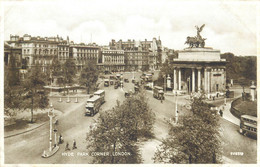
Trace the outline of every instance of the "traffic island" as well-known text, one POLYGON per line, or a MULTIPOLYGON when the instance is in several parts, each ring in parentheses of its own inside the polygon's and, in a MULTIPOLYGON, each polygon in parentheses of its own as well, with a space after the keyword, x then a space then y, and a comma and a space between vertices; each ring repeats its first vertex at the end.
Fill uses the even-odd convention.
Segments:
POLYGON ((46 158, 50 157, 56 153, 59 149, 59 146, 55 146, 57 147, 53 147, 51 151, 49 150, 45 151, 45 149, 42 155, 42 158, 46 158))
POLYGON ((249 115, 257 117, 257 101, 244 100, 241 98, 239 98, 235 100, 231 103, 231 108, 230 110, 233 115, 239 119, 240 119, 241 114, 242 115, 249 115))

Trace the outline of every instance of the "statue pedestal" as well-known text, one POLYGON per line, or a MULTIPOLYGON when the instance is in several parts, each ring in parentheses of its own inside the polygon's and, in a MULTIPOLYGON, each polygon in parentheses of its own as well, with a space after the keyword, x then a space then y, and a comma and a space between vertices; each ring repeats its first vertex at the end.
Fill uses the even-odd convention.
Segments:
POLYGON ((220 50, 217 50, 209 47, 206 47, 202 48, 186 48, 183 50, 179 51, 178 59, 174 59, 174 61, 225 61, 225 59, 221 59, 220 56, 220 50))

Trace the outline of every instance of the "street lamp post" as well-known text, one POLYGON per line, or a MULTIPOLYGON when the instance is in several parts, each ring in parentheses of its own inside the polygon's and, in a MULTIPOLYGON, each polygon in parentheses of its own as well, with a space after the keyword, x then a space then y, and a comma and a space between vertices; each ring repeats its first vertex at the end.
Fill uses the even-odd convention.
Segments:
POLYGON ((57 146, 57 138, 56 133, 57 135, 57 129, 56 128, 52 131, 54 131, 55 141, 54 139, 55 147, 57 146))
POLYGON ((52 149, 52 118, 54 117, 53 106, 51 102, 50 106, 51 108, 52 109, 48 110, 48 115, 50 119, 50 139, 49 144, 50 142, 50 148, 49 149, 51 153, 52 149))
POLYGON ((167 75, 165 73, 165 77, 164 75, 165 79, 164 80, 164 85, 165 91, 166 93, 167 87, 167 75))
POLYGON ((50 79, 51 77, 51 83, 50 86, 51 87, 50 91, 51 89, 50 96, 52 96, 52 72, 52 70, 50 76, 51 74, 50 79))
POLYGON ((190 86, 191 88, 190 81, 190 77, 187 78, 188 84, 188 93, 190 93, 190 86))
POLYGON ((132 68, 133 72, 133 79, 135 79, 134 72, 135 68, 134 67, 132 68))
POLYGON ((177 97, 175 97, 176 99, 176 103, 175 116, 175 122, 177 125, 178 121, 178 114, 177 101, 177 97))

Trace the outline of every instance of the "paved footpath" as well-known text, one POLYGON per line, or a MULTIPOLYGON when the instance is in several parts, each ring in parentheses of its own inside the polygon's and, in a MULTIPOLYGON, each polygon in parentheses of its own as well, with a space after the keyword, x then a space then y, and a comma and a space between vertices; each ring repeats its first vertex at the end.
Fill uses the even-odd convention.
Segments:
POLYGON ((229 102, 225 105, 227 106, 224 106, 223 114, 223 118, 229 121, 230 122, 231 122, 239 126, 240 124, 240 120, 236 117, 230 112, 231 106, 231 102, 229 102))
MULTIPOLYGON (((38 128, 39 128, 47 123, 49 123, 49 121, 46 121, 46 122, 30 124, 27 125, 29 126, 23 129, 15 130, 14 130, 6 132, 4 132, 4 138, 7 138, 23 134, 34 130, 38 128)), ((68 96, 63 96, 58 94, 53 93, 53 95, 49 97, 52 98, 62 98, 64 102, 65 101, 67 100, 68 96)), ((85 97, 89 97, 89 95, 85 94, 86 95, 82 94, 73 94, 75 95, 70 95, 71 99, 73 97, 75 98, 76 97, 80 98, 85 97)), ((60 115, 60 112, 57 116, 57 119, 60 115)), ((56 111, 57 113, 60 111, 56 111)), ((67 112, 65 115, 68 114, 67 112)))

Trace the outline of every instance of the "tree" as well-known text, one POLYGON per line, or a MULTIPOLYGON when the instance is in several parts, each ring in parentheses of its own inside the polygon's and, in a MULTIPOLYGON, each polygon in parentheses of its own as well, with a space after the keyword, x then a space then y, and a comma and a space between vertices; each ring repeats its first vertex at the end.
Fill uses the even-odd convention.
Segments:
POLYGON ((256 66, 256 56, 248 56, 246 61, 245 61, 246 63, 244 71, 244 77, 248 79, 249 80, 257 81, 256 80, 256 71, 257 73, 256 66))
POLYGON ((149 70, 149 65, 144 65, 141 67, 141 71, 143 71, 144 72, 149 70))
POLYGON ((19 69, 20 68, 16 66, 16 64, 15 55, 11 54, 10 55, 9 60, 9 64, 7 65, 5 65, 5 72, 7 84, 12 87, 12 86, 16 86, 20 84, 19 69))
POLYGON ((90 132, 87 136, 88 145, 87 147, 90 151, 91 152, 108 152, 110 156, 99 156, 95 157, 93 163, 110 163, 115 164, 120 163, 124 164, 129 163, 140 163, 141 161, 140 154, 138 149, 134 141, 130 140, 126 135, 127 135, 127 127, 121 127, 120 125, 120 121, 114 114, 114 112, 118 109, 112 109, 114 110, 107 111, 103 113, 101 113, 97 123, 97 126, 92 130, 90 132), (129 155, 123 156, 113 156, 113 154, 118 153, 122 153, 120 152, 125 152, 129 155))
POLYGON ((10 72, 10 67, 9 67, 5 65, 4 68, 4 109, 5 115, 12 116, 16 114, 16 112, 12 112, 16 109, 21 109, 22 105, 21 105, 23 100, 22 97, 23 92, 23 88, 19 85, 17 84, 21 82, 14 82, 19 80, 13 79, 15 77, 19 77, 16 73, 10 72), (14 74, 16 75, 13 75, 14 74))
POLYGON ((141 163, 142 159, 138 148, 136 142, 138 138, 151 136, 154 120, 154 116, 149 108, 143 95, 141 94, 139 95, 133 96, 128 99, 121 104, 118 102, 116 106, 111 110, 101 113, 97 121, 96 125, 87 135, 87 148, 92 152, 109 152, 110 156, 101 156, 95 157, 94 162, 95 163, 141 163), (113 154, 118 152, 125 152, 128 154, 125 156, 113 156, 113 154))
POLYGON ((58 59, 56 56, 55 59, 54 57, 50 66, 50 70, 51 70, 53 76, 58 76, 62 75, 62 65, 58 59))
POLYGON ((129 126, 129 134, 131 139, 136 140, 139 138, 146 137, 152 137, 153 135, 153 125, 155 120, 155 116, 151 109, 149 107, 143 91, 141 90, 140 89, 140 93, 131 97, 126 99, 120 107, 119 113, 118 113, 121 117, 122 123, 126 123, 125 126, 129 126))
POLYGON ((23 84, 24 92, 25 95, 22 97, 24 97, 23 106, 25 109, 30 108, 31 110, 31 123, 33 123, 33 110, 36 108, 40 108, 42 109, 48 106, 48 100, 47 95, 44 90, 45 81, 44 80, 44 75, 40 68, 38 64, 36 64, 36 66, 31 68, 28 73, 26 78, 23 84))
MULTIPOLYGON (((232 53, 223 53, 225 54, 221 54, 221 58, 226 60, 227 61, 226 68, 227 79, 236 79, 235 83, 236 82, 239 83, 243 82, 243 80, 255 80, 256 78, 256 56, 236 56, 232 53)), ((245 86, 250 84, 250 82, 246 83, 242 83, 241 86, 245 86)))
POLYGON ((179 120, 178 125, 169 124, 170 128, 169 133, 169 137, 165 139, 157 150, 154 157, 154 162, 173 163, 221 163, 221 145, 218 120, 219 116, 217 115, 216 111, 211 111, 208 104, 204 103, 201 98, 197 99, 195 98, 192 104, 191 114, 180 117, 179 120))
POLYGON ((63 74, 64 76, 64 81, 63 79, 64 85, 68 84, 69 85, 73 83, 74 81, 73 79, 75 78, 76 70, 76 65, 73 59, 71 58, 70 58, 66 60, 62 67, 63 74))
POLYGON ((20 85, 19 67, 17 67, 17 61, 15 58, 15 54, 12 54, 12 49, 11 52, 9 55, 9 63, 4 65, 4 107, 5 115, 12 116, 16 114, 16 112, 13 112, 17 109, 21 109, 22 98, 22 94, 23 90, 21 86, 20 85))
POLYGON ((79 83, 81 85, 83 85, 87 87, 88 89, 88 95, 90 90, 90 89, 92 85, 96 85, 96 83, 98 79, 99 72, 95 64, 91 62, 88 62, 81 72, 80 74, 79 83))
POLYGON ((156 82, 156 86, 157 85, 163 86, 165 83, 165 76, 166 78, 169 74, 169 76, 173 76, 173 67, 170 63, 169 65, 169 61, 167 59, 163 64, 159 73, 159 76, 156 82))
MULTIPOLYGON (((63 85, 64 87, 64 96, 65 94, 65 87, 68 85, 72 85, 74 83, 74 79, 76 74, 76 65, 73 58, 70 58, 66 60, 64 64, 63 64, 61 68, 62 68, 62 75, 64 76, 59 77, 57 81, 59 85, 63 85)), ((67 92, 68 94, 68 91, 67 92)))
POLYGON ((50 79, 51 83, 54 82, 54 77, 57 78, 57 83, 60 84, 62 83, 62 80, 59 78, 62 78, 62 65, 58 59, 57 57, 54 57, 50 66, 49 71, 49 75, 48 75, 50 79))

